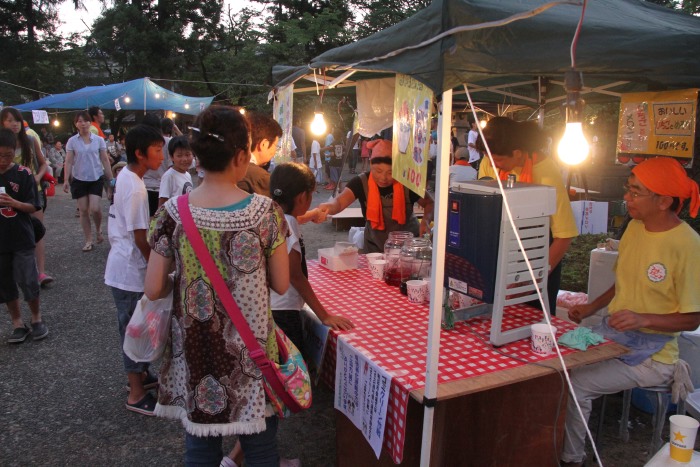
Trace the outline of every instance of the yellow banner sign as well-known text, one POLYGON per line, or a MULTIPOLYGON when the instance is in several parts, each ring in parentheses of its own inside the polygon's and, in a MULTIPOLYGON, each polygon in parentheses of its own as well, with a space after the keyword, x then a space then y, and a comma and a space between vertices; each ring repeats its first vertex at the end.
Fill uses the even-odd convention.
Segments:
POLYGON ((392 155, 392 177, 421 197, 425 196, 430 127, 430 114, 432 107, 433 94, 431 90, 420 82, 408 76, 398 74, 396 78, 394 105, 392 155))
POLYGON ((686 89, 688 90, 623 94, 621 100, 617 146, 618 159, 623 160, 631 155, 656 156, 668 156, 689 160, 693 159, 698 97, 698 89, 686 89))

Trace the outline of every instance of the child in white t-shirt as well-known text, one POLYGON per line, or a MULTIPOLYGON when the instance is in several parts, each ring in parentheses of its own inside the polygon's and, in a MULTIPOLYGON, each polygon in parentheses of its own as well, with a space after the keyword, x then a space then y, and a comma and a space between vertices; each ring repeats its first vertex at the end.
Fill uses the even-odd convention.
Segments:
MULTIPOLYGON (((142 178, 147 170, 156 170, 161 164, 164 158, 163 151, 164 140, 159 131, 152 127, 141 124, 131 129, 126 136, 127 166, 118 174, 114 194, 114 201, 109 210, 108 235, 111 246, 104 276, 105 282, 111 289, 116 308, 122 347, 126 328, 138 302, 143 295, 146 269, 151 250, 147 241, 147 231, 150 223, 147 190, 142 178)), ((157 379, 148 372, 149 364, 144 362, 134 362, 121 349, 121 353, 129 384, 129 393, 125 409, 142 414, 152 416, 157 401, 147 390, 157 385, 157 379)))
POLYGON ((162 175, 159 192, 159 207, 163 205, 168 199, 190 192, 193 188, 191 175, 188 171, 193 162, 193 156, 187 136, 178 136, 171 139, 168 145, 168 151, 174 164, 162 175))
POLYGON ((320 152, 320 144, 317 140, 313 140, 311 147, 311 152, 309 160, 309 167, 314 175, 317 184, 323 183, 323 167, 320 152))

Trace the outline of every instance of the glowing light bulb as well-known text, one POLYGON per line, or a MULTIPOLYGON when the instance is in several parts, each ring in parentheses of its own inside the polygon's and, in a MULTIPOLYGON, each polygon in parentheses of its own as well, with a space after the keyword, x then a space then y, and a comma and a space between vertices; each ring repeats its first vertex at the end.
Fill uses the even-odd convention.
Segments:
POLYGON ((479 124, 482 129, 486 127, 488 122, 487 121, 486 119, 481 119, 483 120, 480 120, 479 124))
POLYGON ((131 102, 131 98, 129 96, 125 96, 124 101, 124 102, 128 104, 129 103, 131 102))
POLYGON ((169 118, 174 119, 178 116, 177 115, 176 113, 171 111, 169 117, 169 118))
POLYGON ((589 151, 589 145, 584 135, 581 122, 570 122, 566 124, 566 129, 557 149, 560 160, 565 163, 571 165, 577 165, 581 163, 587 158, 589 151))
POLYGON ((160 99, 161 95, 160 93, 155 93, 154 97, 157 99, 160 99))
POLYGON ((246 113, 246 109, 242 107, 239 110, 239 112, 243 115, 247 114, 246 113))
POLYGON ((319 136, 325 134, 327 129, 327 125, 321 112, 315 112, 315 115, 310 127, 312 134, 319 136))
POLYGON ((185 110, 186 109, 189 109, 190 107, 190 105, 187 101, 184 105, 185 110))
POLYGON ((53 122, 53 124, 55 127, 59 127, 60 125, 60 121, 57 119, 56 118, 53 122))

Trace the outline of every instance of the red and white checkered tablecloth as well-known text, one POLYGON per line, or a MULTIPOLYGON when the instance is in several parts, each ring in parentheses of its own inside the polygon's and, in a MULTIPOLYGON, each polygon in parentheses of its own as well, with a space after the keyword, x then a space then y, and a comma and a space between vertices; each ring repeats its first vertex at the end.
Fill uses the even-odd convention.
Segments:
MULTIPOLYGON (((333 388, 334 384, 337 339, 340 334, 355 348, 367 356, 392 375, 391 394, 389 401, 384 446, 397 464, 402 461, 407 407, 410 391, 425 387, 425 379, 429 310, 428 306, 409 303, 398 287, 393 287, 372 278, 364 256, 360 256, 359 269, 344 271, 331 271, 319 265, 318 261, 308 261, 309 280, 317 296, 329 312, 350 318, 356 327, 350 332, 330 331, 320 377, 333 388)), ((438 383, 445 383, 521 366, 525 363, 495 352, 472 334, 476 332, 488 342, 490 330, 490 319, 475 318, 466 322, 458 322, 453 330, 441 330, 438 383)), ((504 330, 542 321, 542 311, 524 305, 508 307, 504 314, 504 330)), ((528 338, 500 347, 501 352, 529 362, 537 362, 557 357, 553 356, 543 357, 532 352, 528 338)), ((576 327, 573 324, 553 318, 558 329, 557 336, 576 327)), ((571 349, 561 348, 564 355, 572 353, 571 349)))

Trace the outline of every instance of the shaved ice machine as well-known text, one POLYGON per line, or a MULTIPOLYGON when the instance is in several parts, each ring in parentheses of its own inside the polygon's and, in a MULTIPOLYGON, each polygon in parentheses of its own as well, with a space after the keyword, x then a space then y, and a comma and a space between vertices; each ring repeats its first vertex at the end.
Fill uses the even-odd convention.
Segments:
POLYGON ((445 287, 484 302, 454 311, 455 322, 490 313, 492 321, 490 336, 491 344, 498 346, 530 336, 529 325, 507 330, 502 329, 503 310, 505 306, 537 300, 537 288, 541 291, 547 308, 548 251, 550 238, 549 217, 556 211, 556 192, 553 187, 515 182, 512 187, 504 188, 518 234, 522 240, 524 251, 519 247, 513 228, 509 222, 503 197, 496 181, 470 181, 451 184, 448 200, 448 222, 445 264, 445 287), (529 259, 536 277, 534 284, 525 263, 525 255, 529 259))

